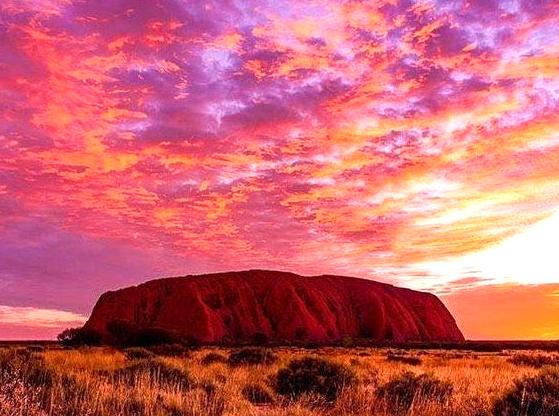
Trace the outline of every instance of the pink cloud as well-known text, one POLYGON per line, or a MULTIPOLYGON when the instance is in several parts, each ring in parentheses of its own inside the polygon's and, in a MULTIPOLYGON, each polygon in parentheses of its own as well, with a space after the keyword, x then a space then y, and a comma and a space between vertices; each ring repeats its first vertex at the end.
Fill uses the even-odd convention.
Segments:
POLYGON ((254 267, 286 269, 307 274, 349 274, 398 282, 411 275, 417 284, 439 290, 466 289, 476 281, 437 282, 413 272, 416 263, 459 257, 495 245, 554 213, 559 207, 557 184, 559 90, 557 2, 452 1, 328 2, 312 5, 295 1, 202 2, 111 2, 102 8, 94 2, 6 1, 0 5, 0 224, 0 304, 87 313, 101 291, 157 276, 254 267))

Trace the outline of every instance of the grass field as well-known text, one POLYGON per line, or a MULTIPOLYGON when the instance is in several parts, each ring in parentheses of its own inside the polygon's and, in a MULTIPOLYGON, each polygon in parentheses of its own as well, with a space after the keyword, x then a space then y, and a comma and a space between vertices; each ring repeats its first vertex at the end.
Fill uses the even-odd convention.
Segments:
POLYGON ((122 350, 103 348, 63 349, 54 345, 30 346, 8 346, 0 347, 0 415, 5 416, 69 416, 148 415, 152 416, 289 415, 381 415, 559 415, 559 377, 554 369, 559 361, 555 352, 523 351, 480 352, 461 350, 401 350, 381 348, 322 348, 310 350, 297 348, 251 349, 202 348, 191 350, 178 347, 162 347, 152 350, 137 348, 122 350))

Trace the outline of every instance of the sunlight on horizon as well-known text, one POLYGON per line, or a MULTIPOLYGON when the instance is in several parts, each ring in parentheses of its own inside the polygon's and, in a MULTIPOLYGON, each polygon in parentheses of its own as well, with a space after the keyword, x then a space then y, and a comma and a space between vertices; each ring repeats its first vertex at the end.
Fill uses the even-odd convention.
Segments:
POLYGON ((557 283, 559 275, 559 266, 556 249, 559 244, 559 208, 553 214, 527 228, 523 231, 493 246, 467 255, 434 262, 424 262, 416 264, 417 268, 432 276, 428 282, 411 281, 416 286, 429 285, 430 280, 436 276, 436 282, 440 284, 440 278, 445 279, 449 283, 453 281, 470 277, 484 280, 471 285, 490 284, 520 284, 525 285, 557 283))

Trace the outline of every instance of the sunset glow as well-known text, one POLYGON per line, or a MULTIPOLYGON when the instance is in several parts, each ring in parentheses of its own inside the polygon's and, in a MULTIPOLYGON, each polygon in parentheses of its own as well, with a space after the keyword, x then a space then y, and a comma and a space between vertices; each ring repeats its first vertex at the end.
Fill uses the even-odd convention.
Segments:
POLYGON ((336 274, 364 277, 438 293, 452 310, 468 338, 559 338, 559 72, 559 2, 551 0, 508 0, 262 1, 119 0, 99 3, 76 0, 1 0, 0 15, 0 339, 53 337, 59 329, 82 322, 101 292, 157 277, 254 268, 285 270, 311 275, 336 274))

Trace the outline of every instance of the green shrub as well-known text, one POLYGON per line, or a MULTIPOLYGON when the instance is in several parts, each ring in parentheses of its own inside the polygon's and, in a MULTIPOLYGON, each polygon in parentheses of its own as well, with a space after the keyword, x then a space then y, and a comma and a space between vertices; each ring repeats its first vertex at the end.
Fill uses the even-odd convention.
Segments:
POLYGON ((160 345, 171 344, 177 341, 177 337, 172 334, 168 331, 158 328, 146 328, 137 330, 136 337, 134 344, 136 346, 156 346, 160 345))
POLYGON ((45 364, 43 360, 35 357, 25 362, 23 366, 23 380, 27 382, 30 385, 40 387, 50 387, 54 384, 55 376, 54 372, 45 364))
POLYGON ((266 345, 269 341, 268 337, 265 333, 261 332, 255 332, 252 337, 252 341, 254 345, 261 346, 266 345))
POLYGON ((494 407, 494 415, 497 416, 550 416, 559 415, 559 371, 555 370, 549 370, 532 377, 526 377, 516 381, 514 385, 510 391, 506 393, 504 397, 497 401, 494 407))
POLYGON ((228 363, 233 366, 246 365, 259 365, 270 364, 276 360, 276 356, 270 350, 262 348, 242 348, 242 349, 235 351, 230 354, 228 359, 228 363))
POLYGON ((127 396, 123 402, 115 401, 115 406, 121 407, 123 414, 128 415, 144 415, 146 412, 146 407, 143 401, 138 398, 131 396, 127 396))
POLYGON ((347 335, 343 337, 342 336, 341 345, 346 348, 350 348, 354 346, 355 344, 355 343, 352 337, 347 335))
POLYGON ((356 379, 353 373, 349 367, 323 359, 312 357, 307 357, 293 360, 288 365, 277 373, 276 380, 276 389, 278 393, 291 399, 296 399, 304 394, 311 394, 319 396, 324 400, 328 402, 335 401, 343 389, 354 384, 356 379))
POLYGON ((387 361, 396 362, 416 366, 421 364, 422 360, 421 359, 417 357, 401 355, 392 353, 388 353, 386 357, 387 361))
POLYGON ((93 412, 90 413, 88 404, 91 398, 90 395, 91 392, 88 388, 87 384, 79 381, 74 376, 66 374, 60 375, 59 373, 57 384, 50 389, 50 393, 47 400, 47 406, 53 415, 59 416, 92 415, 93 412))
POLYGON ((32 353, 39 353, 44 351, 45 349, 46 348, 40 345, 30 345, 26 347, 26 350, 32 353))
POLYGON ((160 356, 175 357, 187 357, 190 353, 190 349, 181 344, 173 343, 175 344, 167 344, 151 346, 149 350, 155 354, 160 356))
POLYGON ((210 365, 216 363, 225 363, 228 361, 227 357, 222 354, 215 352, 208 352, 201 360, 201 364, 206 365, 210 365))
POLYGON ((559 365, 559 356, 555 355, 531 354, 517 354, 508 360, 508 361, 515 365, 524 366, 528 366, 536 368, 541 368, 547 366, 559 365))
POLYGON ((27 384, 34 387, 41 387, 50 388, 53 384, 55 380, 55 374, 45 363, 41 357, 25 349, 9 349, 0 352, 0 372, 9 377, 17 377, 27 384))
POLYGON ((180 341, 179 336, 169 331, 159 328, 147 328, 141 327, 131 322, 120 319, 116 319, 108 322, 107 327, 107 331, 109 335, 109 343, 116 346, 123 347, 130 347, 139 346, 143 347, 156 346, 170 344, 180 341))
POLYGON ((443 403, 449 399, 453 391, 453 385, 448 382, 442 381, 430 375, 426 374, 416 375, 410 372, 406 372, 391 380, 377 390, 377 396, 387 402, 395 413, 408 410, 416 400, 432 400, 443 403))
POLYGON ((58 341, 63 345, 72 347, 77 346, 95 346, 101 344, 101 337, 99 333, 94 330, 85 328, 67 328, 57 336, 58 341))
POLYGON ((8 348, 4 349, 0 349, 0 370, 7 372, 12 372, 17 365, 26 360, 32 357, 33 355, 30 351, 23 349, 8 348))
POLYGON ((275 401, 271 393, 264 387, 260 385, 256 384, 249 384, 244 386, 242 390, 242 395, 251 403, 257 405, 264 405, 271 404, 275 401))
POLYGON ((109 337, 109 344, 122 347, 129 347, 137 345, 137 341, 139 328, 125 320, 116 319, 108 322, 106 327, 109 337))
POLYGON ((117 370, 112 373, 113 378, 117 381, 132 386, 143 377, 147 377, 156 384, 177 387, 181 389, 187 389, 192 386, 192 382, 188 374, 181 370, 157 360, 141 360, 127 367, 117 370))
POLYGON ((150 359, 155 357, 155 354, 153 352, 141 347, 131 347, 129 348, 128 348, 123 351, 126 357, 130 360, 135 360, 150 359))

